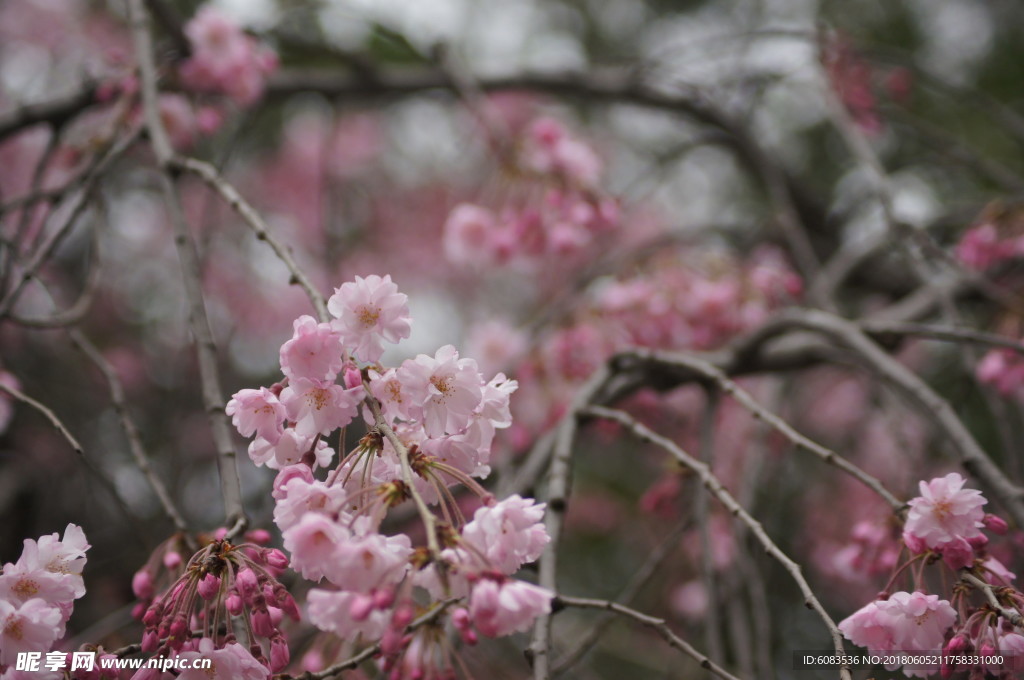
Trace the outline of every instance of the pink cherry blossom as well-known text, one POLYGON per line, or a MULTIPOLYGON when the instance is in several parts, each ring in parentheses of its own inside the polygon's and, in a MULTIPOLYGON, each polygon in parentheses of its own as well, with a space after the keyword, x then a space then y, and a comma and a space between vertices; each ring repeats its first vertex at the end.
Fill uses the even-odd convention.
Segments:
POLYGON ((286 409, 273 392, 265 387, 257 389, 243 389, 233 395, 225 410, 226 414, 232 417, 232 423, 243 437, 249 437, 254 434, 272 444, 276 443, 281 434, 286 415, 286 409))
POLYGON ((346 506, 347 493, 339 483, 329 487, 326 482, 312 479, 311 474, 308 478, 295 472, 299 468, 310 469, 303 465, 286 468, 279 476, 287 474, 286 480, 278 486, 277 503, 274 510, 274 521, 282 531, 286 531, 295 525, 308 513, 319 513, 331 516, 339 516, 346 506))
POLYGON ((388 626, 389 616, 387 612, 380 610, 373 610, 365 618, 358 620, 351 615, 353 604, 362 594, 345 591, 331 591, 313 587, 309 592, 307 598, 309 604, 308 611, 310 622, 319 629, 333 633, 343 639, 351 639, 360 634, 369 639, 378 639, 388 626))
POLYGON ((336 384, 299 377, 282 390, 280 398, 285 407, 288 418, 296 423, 294 427, 297 434, 311 437, 319 434, 326 435, 334 430, 350 423, 357 413, 357 407, 365 395, 361 387, 346 389, 336 384))
POLYGON ((40 598, 34 598, 17 605, 0 598, 0 665, 14 665, 19 652, 40 652, 49 650, 53 642, 60 636, 62 623, 64 618, 60 609, 40 598))
POLYGON ((463 537, 489 560, 495 568, 506 574, 512 574, 523 564, 537 559, 550 539, 542 522, 545 504, 536 504, 533 499, 523 499, 517 493, 488 507, 482 507, 475 512, 473 520, 464 527, 463 537))
POLYGON ((280 350, 280 364, 283 373, 291 379, 304 378, 323 381, 333 381, 342 369, 344 362, 341 335, 328 323, 318 323, 312 316, 304 315, 294 321, 292 338, 284 343, 280 350))
POLYGON ((397 377, 408 391, 414 406, 422 415, 424 428, 429 436, 441 436, 447 433, 456 433, 468 425, 470 418, 482 401, 482 379, 473 360, 469 359, 460 359, 457 351, 451 344, 438 349, 434 357, 422 354, 411 360, 406 360, 397 371, 397 377))
POLYGON ((318 582, 333 566, 336 545, 348 538, 351 533, 327 516, 316 512, 310 512, 303 515, 297 522, 283 532, 284 547, 291 555, 291 566, 305 578, 318 582))
POLYGON ((870 654, 879 654, 891 652, 897 649, 895 634, 889 625, 888 618, 884 616, 879 606, 881 602, 875 601, 868 604, 839 623, 838 627, 845 637, 855 644, 868 649, 870 654))
POLYGON ((493 213, 486 208, 471 204, 463 203, 454 207, 445 222, 443 242, 445 255, 453 263, 479 266, 490 263, 494 259, 495 241, 498 234, 497 223, 493 213))
POLYGON ((921 542, 928 548, 937 549, 958 538, 970 539, 980 535, 984 513, 981 507, 987 502, 978 490, 963 488, 965 481, 959 473, 951 473, 943 477, 934 479, 929 482, 920 482, 921 495, 909 501, 910 508, 903 533, 921 542))
POLYGON ((223 92, 241 105, 251 104, 261 95, 266 77, 275 70, 277 63, 276 55, 242 32, 238 26, 215 8, 207 5, 201 8, 185 27, 185 32, 191 44, 193 54, 182 64, 180 72, 182 80, 187 87, 204 92, 223 92))
POLYGON ((899 649, 908 650, 937 650, 942 647, 945 633, 957 619, 956 611, 947 600, 940 600, 938 595, 927 595, 919 591, 911 593, 901 591, 892 594, 887 601, 879 603, 879 607, 882 611, 899 649))
POLYGON ((328 309, 336 318, 334 326, 342 336, 345 344, 359 360, 376 363, 383 353, 383 341, 395 343, 410 336, 411 322, 406 295, 398 292, 397 285, 392 282, 390 275, 383 276, 371 275, 364 278, 356 276, 354 282, 348 282, 337 288, 328 302, 328 309))
POLYGON ((192 662, 198 659, 211 659, 211 668, 188 668, 178 675, 179 680, 267 680, 270 676, 270 670, 262 664, 244 647, 237 643, 230 643, 219 649, 215 647, 213 640, 205 637, 199 640, 196 651, 182 651, 177 657, 192 662))
POLYGON ((547 589, 522 581, 511 579, 496 580, 491 578, 481 578, 475 583, 471 594, 469 611, 474 624, 479 631, 489 637, 498 637, 508 635, 514 632, 525 632, 532 626, 535 619, 540 615, 550 613, 553 594, 547 589))
POLYGON ((278 469, 299 463, 308 452, 312 451, 314 458, 314 467, 326 467, 333 458, 334 452, 323 439, 314 439, 314 437, 301 435, 294 429, 288 428, 283 430, 275 444, 258 436, 250 445, 248 451, 251 460, 258 466, 266 465, 269 469, 278 469))
POLYGON ((403 534, 389 537, 373 532, 360 536, 344 531, 345 536, 338 542, 324 574, 332 583, 350 590, 366 593, 375 588, 394 585, 405 575, 412 549, 409 537, 403 534))

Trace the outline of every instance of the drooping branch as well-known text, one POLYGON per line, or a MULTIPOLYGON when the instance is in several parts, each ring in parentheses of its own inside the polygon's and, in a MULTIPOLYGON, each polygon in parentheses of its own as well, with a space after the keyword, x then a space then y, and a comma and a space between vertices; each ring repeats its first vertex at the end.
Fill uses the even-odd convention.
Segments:
MULTIPOLYGON (((744 524, 769 555, 779 562, 797 584, 803 596, 805 605, 816 612, 830 633, 836 653, 841 656, 845 654, 842 634, 813 591, 803 575, 801 567, 777 546, 760 523, 739 504, 713 473, 707 465, 693 457, 672 441, 656 433, 637 421, 625 412, 598 406, 592 406, 580 411, 580 415, 608 419, 619 423, 640 439, 658 446, 674 457, 678 462, 697 475, 706 489, 738 520, 744 524)), ((848 666, 842 666, 839 673, 841 680, 852 680, 848 666)))
POLYGON ((258 239, 267 243, 278 257, 287 267, 292 277, 293 282, 301 286, 314 308, 320 321, 325 323, 329 319, 324 298, 311 281, 306 273, 296 262, 290 248, 286 246, 274 236, 269 226, 259 213, 221 174, 213 165, 197 159, 178 156, 174 156, 170 162, 174 167, 194 173, 204 181, 236 211, 258 239))
POLYGON ((558 595, 554 603, 563 607, 572 607, 588 609, 598 609, 612 612, 653 629, 671 646, 694 659, 705 669, 724 680, 740 680, 714 662, 676 634, 672 630, 663 619, 646 614, 614 601, 573 597, 562 595, 558 595))
POLYGON ((862 332, 855 324, 830 314, 814 311, 795 310, 780 315, 778 322, 792 327, 813 330, 823 334, 851 350, 871 369, 893 386, 921 410, 948 439, 958 453, 965 467, 982 481, 1019 526, 1024 526, 1024 490, 1010 481, 985 452, 948 403, 923 380, 886 352, 862 332))
POLYGON ((169 212, 189 307, 189 319, 196 346, 204 407, 208 416, 217 452, 217 463, 227 523, 230 527, 228 539, 245 529, 247 521, 242 499, 236 452, 224 407, 225 401, 221 387, 215 345, 204 302, 201 265, 171 173, 174 153, 159 113, 156 65, 154 61, 151 36, 143 0, 131 0, 130 9, 135 50, 138 58, 146 129, 158 163, 162 171, 159 179, 169 212))
MULTIPOLYGON (((577 425, 576 413, 587 405, 604 386, 610 374, 607 365, 598 369, 578 392, 568 414, 562 420, 556 432, 552 457, 547 477, 545 525, 550 541, 539 561, 539 584, 556 593, 559 545, 571 486, 572 452, 577 425)), ((535 680, 548 680, 551 676, 551 643, 552 621, 550 615, 541 615, 536 621, 532 643, 529 650, 535 680)))

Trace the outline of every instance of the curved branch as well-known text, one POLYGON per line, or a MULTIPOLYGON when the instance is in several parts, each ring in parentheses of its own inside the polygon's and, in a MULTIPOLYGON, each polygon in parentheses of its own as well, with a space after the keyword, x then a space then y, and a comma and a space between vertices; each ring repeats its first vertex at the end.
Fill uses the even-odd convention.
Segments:
MULTIPOLYGON (((780 549, 768 535, 761 524, 742 507, 725 488, 706 464, 692 457, 674 442, 657 434, 622 411, 595 406, 581 410, 580 415, 608 419, 619 423, 640 439, 656 445, 665 450, 679 462, 698 476, 705 487, 729 512, 746 526, 769 554, 785 568, 797 584, 804 598, 805 605, 816 612, 830 632, 836 653, 840 656, 844 656, 843 636, 803 576, 801 567, 780 549)), ((840 668, 840 679, 852 680, 848 665, 840 668)))

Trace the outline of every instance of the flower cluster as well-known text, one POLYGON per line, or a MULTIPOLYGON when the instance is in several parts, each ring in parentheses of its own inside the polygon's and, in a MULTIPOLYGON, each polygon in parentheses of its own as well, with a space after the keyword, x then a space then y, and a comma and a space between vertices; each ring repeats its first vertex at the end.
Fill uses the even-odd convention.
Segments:
POLYGON ((983 384, 992 385, 1001 396, 1024 399, 1024 355, 1011 349, 1005 348, 998 348, 988 351, 978 364, 975 370, 976 378, 983 384))
POLYGON ((450 672, 449 641, 442 631, 444 617, 406 634, 417 612, 429 612, 451 598, 467 598, 467 606, 456 608, 446 616, 465 641, 476 642, 476 635, 501 636, 526 629, 539 614, 550 611, 551 592, 511 577, 524 563, 537 559, 549 539, 541 522, 544 506, 515 495, 498 502, 474 480, 489 474, 490 450, 496 431, 511 424, 509 401, 518 384, 501 374, 485 380, 474 360, 460 356, 453 346, 440 347, 433 356, 422 354, 391 368, 380 364, 385 342, 396 343, 411 333, 407 300, 388 276, 370 276, 343 284, 327 302, 333 321, 321 323, 308 316, 295 320, 293 336, 279 350, 284 381, 269 388, 247 389, 235 394, 225 409, 242 435, 255 437, 248 451, 254 463, 280 470, 273 484, 274 520, 281 531, 292 569, 321 585, 308 591, 309 620, 320 629, 346 639, 381 640, 382 665, 389 673, 450 672), (425 545, 416 546, 408 533, 384 534, 380 528, 390 509, 412 500, 428 533, 425 545), (361 411, 369 429, 353 449, 336 462, 325 438, 354 422, 361 411), (460 483, 478 495, 484 504, 467 523, 449 487, 460 483), (432 596, 425 609, 413 591, 423 589, 432 596))
POLYGON ((979 663, 967 665, 928 664, 903 666, 903 673, 912 677, 926 677, 938 672, 945 679, 957 671, 971 671, 971 678, 982 678, 988 673, 1000 678, 1012 678, 1013 658, 1024 651, 1024 629, 1019 626, 1019 611, 1024 604, 1024 596, 1013 584, 1016 578, 987 549, 989 540, 983 529, 1001 535, 1009 528, 1004 520, 981 510, 987 501, 978 490, 964 488, 965 481, 957 472, 919 484, 921 495, 910 500, 903 533, 903 542, 912 556, 901 565, 895 565, 887 589, 902 577, 911 579, 912 591, 886 592, 841 622, 838 627, 848 639, 872 652, 897 658, 901 651, 919 655, 926 653, 982 658, 979 663), (927 592, 925 567, 939 563, 956 576, 948 600, 927 592), (1008 660, 997 667, 983 660, 999 652, 1008 660), (993 597, 1000 610, 992 606, 993 597))
POLYGON ((600 234, 616 228, 619 218, 618 201, 599 193, 597 185, 601 172, 601 164, 595 152, 583 142, 571 136, 559 122, 549 118, 539 118, 526 130, 518 148, 511 153, 508 171, 513 180, 510 198, 497 213, 486 207, 468 203, 459 204, 451 211, 444 228, 445 253, 452 262, 477 266, 534 263, 548 256, 566 256, 582 252, 593 244, 600 234))
POLYGON ((1002 262, 1024 255, 1024 236, 1001 236, 994 221, 985 220, 967 230, 961 238, 955 249, 955 256, 965 266, 976 271, 984 271, 1002 262))
MULTIPOLYGON (((277 578, 288 565, 288 558, 279 550, 262 547, 270 538, 269 532, 258 530, 247 533, 243 542, 233 544, 225 539, 226 529, 220 529, 212 537, 199 536, 206 543, 185 562, 181 553, 188 548, 183 536, 176 535, 155 550, 149 562, 135 574, 131 585, 139 601, 134 613, 145 625, 141 651, 186 658, 197 653, 207 657, 206 649, 222 650, 212 657, 225 673, 213 677, 234 678, 234 669, 245 669, 244 676, 254 680, 284 669, 289 660, 289 647, 280 626, 285 617, 297 620, 301 617, 295 601, 277 578), (244 622, 247 646, 238 643, 229 622, 236 618, 244 622)), ((154 680, 170 675, 143 671, 138 680, 154 680)))
POLYGON ((7 666, 14 666, 18 653, 29 652, 47 652, 64 634, 66 624, 72 612, 74 601, 86 594, 82 573, 87 558, 85 554, 89 547, 83 529, 73 524, 68 524, 61 539, 57 533, 41 537, 37 540, 25 539, 23 552, 17 562, 5 564, 0 579, 0 672, 7 666))
POLYGON ((207 5, 199 9, 184 29, 191 46, 191 56, 181 65, 180 74, 183 83, 186 87, 199 92, 225 94, 240 105, 249 105, 258 99, 262 93, 266 77, 277 68, 277 55, 246 34, 234 23, 215 8, 207 5))

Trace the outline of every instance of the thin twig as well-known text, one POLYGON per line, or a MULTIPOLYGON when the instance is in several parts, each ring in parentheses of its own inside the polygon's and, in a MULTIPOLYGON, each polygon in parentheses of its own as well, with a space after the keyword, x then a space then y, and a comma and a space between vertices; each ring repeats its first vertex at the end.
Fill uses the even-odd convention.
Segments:
POLYGON ((208 416, 217 453, 217 463, 227 524, 233 525, 229 539, 247 526, 241 491, 236 452, 226 414, 217 363, 216 348, 205 307, 202 285, 202 270, 178 194, 170 175, 174 153, 159 113, 156 66, 154 62, 151 37, 143 0, 131 0, 129 5, 134 42, 139 68, 145 121, 152 147, 162 171, 160 181, 170 214, 189 307, 189 319, 196 346, 204 407, 208 416))
POLYGON ((172 166, 193 173, 199 177, 224 199, 227 204, 239 214, 258 239, 267 243, 288 269, 294 282, 301 286, 314 308, 320 321, 325 323, 329 318, 324 298, 301 267, 297 264, 290 249, 276 239, 267 223, 253 206, 244 199, 234 186, 229 183, 213 165, 197 159, 180 156, 175 156, 170 161, 172 166))
POLYGON ((860 323, 860 327, 870 336, 881 337, 892 335, 902 336, 907 335, 952 342, 967 343, 1010 349, 1020 354, 1024 354, 1024 343, 996 334, 951 326, 917 323, 903 323, 867 320, 860 323))
POLYGON ((84 449, 78 441, 70 432, 53 411, 40 402, 25 394, 17 389, 0 381, 0 391, 5 392, 18 401, 22 402, 30 406, 44 416, 58 432, 69 444, 77 455, 84 456, 84 449))
MULTIPOLYGON (((679 546, 679 541, 692 522, 688 519, 679 523, 650 554, 638 570, 634 572, 629 581, 614 599, 618 602, 628 606, 655 574, 658 568, 679 546)), ((553 673, 556 677, 570 671, 578 662, 582 660, 598 641, 608 627, 615 619, 611 616, 607 616, 591 627, 585 636, 577 642, 576 646, 568 651, 554 664, 553 673)))
MULTIPOLYGON (((586 406, 605 385, 610 375, 608 364, 603 364, 577 393, 569 410, 558 425, 545 496, 547 506, 545 514, 545 528, 551 540, 539 559, 539 585, 557 593, 557 566, 559 546, 571 486, 572 450, 576 431, 578 410, 586 406)), ((551 663, 550 652, 552 625, 551 614, 538 616, 534 629, 533 641, 527 653, 533 665, 534 680, 548 680, 551 676, 551 663)))
POLYGON ((885 488, 881 481, 830 449, 812 440, 799 432, 787 422, 763 406, 749 393, 729 378, 719 369, 709 362, 688 354, 636 349, 622 355, 686 368, 712 381, 726 394, 730 395, 756 418, 764 422, 782 435, 797 447, 813 454, 825 462, 836 467, 850 475, 872 490, 890 505, 894 512, 901 512, 905 504, 885 488))
POLYGON ((90 340, 76 329, 69 329, 69 334, 73 344, 95 364, 106 380, 112 403, 128 442, 131 454, 136 464, 152 488, 165 512, 178 531, 187 534, 187 525, 182 515, 176 506, 162 481, 152 468, 149 458, 142 444, 139 432, 127 409, 123 386, 115 369, 90 340))
MULTIPOLYGON (((840 656, 844 655, 843 636, 803 576, 801 567, 780 549, 766 532, 761 524, 740 505, 707 466, 687 453, 674 442, 654 432, 623 411, 596 406, 591 406, 581 411, 580 416, 590 416, 612 420, 624 426, 640 439, 661 447, 687 468, 699 476, 704 486, 729 512, 746 526, 769 554, 783 566, 797 584, 804 598, 805 605, 816 612, 831 634, 835 651, 840 656)), ((848 666, 841 666, 839 675, 842 680, 852 680, 848 666)))
POLYGON ((1010 481, 988 456, 948 403, 919 377, 887 353, 867 336, 854 324, 839 317, 813 310, 796 310, 780 315, 777 322, 823 333, 850 349, 883 378, 897 388, 913 403, 917 405, 948 438, 958 453, 965 468, 989 487, 995 497, 1012 517, 1018 526, 1024 527, 1024 490, 1010 481))
MULTIPOLYGON (((318 672, 307 672, 298 676, 294 676, 295 680, 324 680, 337 675, 344 671, 356 668, 363 662, 380 653, 380 643, 378 642, 346 660, 338 663, 318 672)), ((458 598, 452 598, 439 603, 436 607, 412 621, 405 630, 407 634, 423 626, 435 622, 458 598)), ((290 676, 280 676, 285 679, 290 676)))
POLYGON ((738 678, 719 666, 687 642, 674 633, 663 619, 648 615, 613 601, 585 598, 581 598, 558 595, 553 604, 570 607, 607 610, 633 620, 653 629, 661 635, 670 646, 686 654, 698 662, 701 666, 717 676, 726 680, 739 680, 738 678))
POLYGON ((133 144, 138 135, 137 131, 113 143, 84 179, 82 187, 74 197, 74 201, 63 224, 46 238, 34 252, 28 263, 20 274, 12 289, 0 302, 0 317, 6 316, 13 308, 26 284, 36 276, 39 270, 50 258, 56 249, 70 233, 81 215, 86 209, 98 184, 98 180, 111 164, 133 144))
POLYGON ((992 586, 984 581, 965 571, 961 575, 962 579, 982 591, 991 607, 995 610, 1012 625, 1017 626, 1024 625, 1024 616, 1016 609, 1008 608, 1001 605, 996 597, 992 586))

